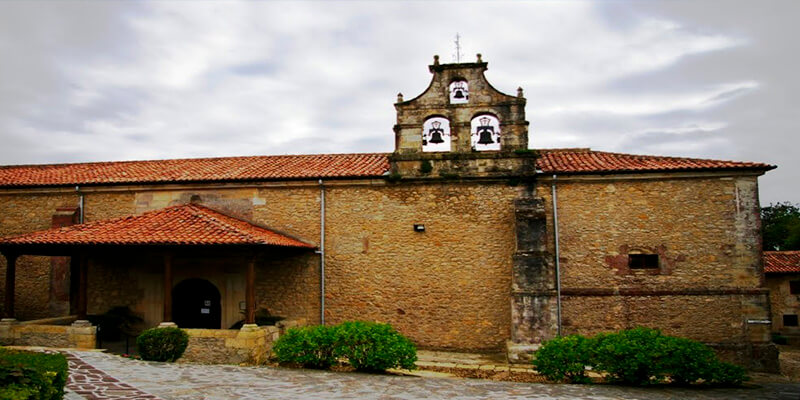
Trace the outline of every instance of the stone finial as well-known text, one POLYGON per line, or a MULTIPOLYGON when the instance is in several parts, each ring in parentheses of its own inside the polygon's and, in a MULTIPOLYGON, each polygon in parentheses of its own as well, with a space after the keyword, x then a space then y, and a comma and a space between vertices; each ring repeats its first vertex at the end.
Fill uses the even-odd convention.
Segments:
POLYGON ((518 87, 517 92, 517 97, 522 98, 523 96, 523 89, 520 87, 518 87))
POLYGON ((434 55, 434 65, 439 65, 439 55, 434 55))
POLYGON ((404 101, 403 99, 403 95, 402 93, 398 93, 397 96, 397 102, 399 103, 404 101))
POLYGON ((482 61, 482 57, 481 53, 477 53, 477 63, 481 63, 482 61))

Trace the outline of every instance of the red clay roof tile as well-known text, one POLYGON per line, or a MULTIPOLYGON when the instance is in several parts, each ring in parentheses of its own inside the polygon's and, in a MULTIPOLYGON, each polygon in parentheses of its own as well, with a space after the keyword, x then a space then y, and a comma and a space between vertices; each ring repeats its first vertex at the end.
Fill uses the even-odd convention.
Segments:
POLYGON ((259 156, 139 161, 105 162, 68 164, 5 166, 0 167, 0 187, 53 186, 99 184, 124 184, 147 183, 269 180, 278 179, 339 178, 373 177, 380 176, 389 170, 388 154, 379 153, 359 154, 291 155, 281 156, 259 156))
POLYGON ((0 239, 0 246, 27 245, 263 245, 302 248, 314 248, 314 246, 250 223, 195 204, 184 204, 170 207, 133 216, 106 220, 30 233, 0 239))
POLYGON ((727 161, 687 158, 639 155, 593 151, 589 149, 544 149, 539 151, 541 156, 537 161, 537 166, 543 173, 611 173, 634 172, 683 171, 703 170, 740 169, 769 170, 776 166, 760 163, 727 161))
POLYGON ((765 273, 791 273, 795 272, 800 273, 800 251, 766 251, 763 254, 764 268, 765 273))
MULTIPOLYGON (((224 182, 292 179, 347 178, 378 177, 388 173, 390 166, 388 153, 364 153, 357 154, 290 155, 136 161, 86 163, 76 164, 0 166, 0 187, 64 186, 102 184, 131 184, 187 182, 224 182)), ((545 149, 540 151, 537 167, 544 173, 622 173, 746 169, 753 170, 768 170, 776 167, 769 164, 612 153, 582 149, 545 149)))

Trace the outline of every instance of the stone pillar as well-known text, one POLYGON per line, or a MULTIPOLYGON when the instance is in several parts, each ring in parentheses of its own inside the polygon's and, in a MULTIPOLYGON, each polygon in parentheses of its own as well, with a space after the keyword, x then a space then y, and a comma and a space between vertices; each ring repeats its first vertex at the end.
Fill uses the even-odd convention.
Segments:
POLYGON ((172 288, 173 284, 172 267, 172 254, 168 254, 164 256, 164 279, 163 286, 164 284, 163 303, 163 315, 162 322, 172 322, 172 288))
POLYGON ((79 268, 78 286, 77 319, 80 320, 86 320, 87 314, 88 295, 87 291, 88 281, 88 258, 85 254, 80 255, 79 268))
POLYGON ((95 349, 97 344, 96 337, 96 327, 92 325, 89 321, 79 319, 74 322, 67 330, 68 339, 71 346, 76 348, 91 349, 95 349))
POLYGON ((511 314, 511 339, 507 345, 509 362, 523 362, 530 359, 530 354, 543 341, 553 338, 557 335, 557 301, 555 269, 551 254, 546 251, 547 233, 544 199, 522 198, 515 201, 516 251, 513 257, 511 314))
POLYGON ((4 300, 4 317, 12 320, 15 316, 14 307, 15 309, 15 276, 17 255, 13 254, 5 253, 6 263, 5 289, 4 300))
POLYGON ((252 256, 248 261, 246 273, 246 295, 245 324, 252 324, 255 326, 255 308, 256 304, 255 297, 255 267, 256 257, 252 256))
POLYGON ((17 319, 11 318, 3 318, 0 322, 0 345, 7 346, 15 344, 15 337, 14 328, 18 323, 17 319))

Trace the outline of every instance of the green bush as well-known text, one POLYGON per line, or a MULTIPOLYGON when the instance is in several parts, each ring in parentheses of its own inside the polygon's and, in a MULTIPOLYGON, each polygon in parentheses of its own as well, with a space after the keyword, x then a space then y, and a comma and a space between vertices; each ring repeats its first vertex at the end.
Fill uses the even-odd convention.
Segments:
POLYGON ((750 379, 747 375, 746 370, 742 367, 726 362, 717 361, 711 368, 710 378, 710 382, 717 385, 726 386, 740 386, 745 381, 750 379))
POLYGON ((335 327, 337 340, 336 351, 337 356, 347 358, 349 364, 357 370, 370 371, 382 371, 392 368, 414 369, 417 358, 415 345, 407 338, 396 331, 391 325, 371 322, 355 321, 353 322, 345 322, 335 327))
POLYGON ((317 326, 291 329, 277 340, 272 349, 278 361, 284 363, 300 364, 310 368, 328 368, 340 359, 346 359, 350 365, 359 370, 372 371, 380 371, 391 368, 398 368, 414 369, 416 360, 416 348, 411 341, 394 330, 390 325, 358 321, 332 326, 317 326))
POLYGON ((700 383, 731 386, 740 384, 748 379, 745 369, 731 364, 719 361, 712 349, 701 343, 688 339, 663 335, 660 331, 642 327, 611 333, 603 333, 589 339, 576 335, 559 338, 546 342, 535 354, 534 366, 542 375, 552 380, 567 380, 578 383, 589 381, 583 372, 586 365, 591 366, 594 371, 606 374, 607 381, 631 385, 642 385, 668 382, 678 385, 684 385, 700 383))
POLYGON ((274 344, 272 349, 276 356, 279 362, 300 364, 308 368, 326 369, 336 362, 335 348, 336 340, 336 332, 331 327, 325 326, 314 326, 289 329, 287 333, 281 336, 274 344))
POLYGON ((179 328, 175 327, 168 327, 164 328, 153 328, 146 330, 139 335, 136 340, 138 351, 143 360, 152 361, 162 361, 171 362, 176 360, 182 356, 188 344, 188 334, 179 328))
POLYGON ((658 347, 663 351, 662 358, 658 360, 657 369, 670 377, 673 384, 682 385, 690 384, 702 379, 707 382, 711 382, 711 373, 718 363, 716 355, 710 347, 696 341, 684 338, 665 336, 660 336, 658 340, 658 347))
POLYGON ((550 380, 557 381, 567 381, 573 383, 589 383, 590 381, 585 372, 585 367, 591 365, 591 340, 579 335, 570 335, 545 342, 534 354, 533 364, 538 372, 550 380))
POLYGON ((638 327, 633 329, 621 331, 616 333, 600 333, 593 339, 594 345, 593 353, 594 367, 609 374, 609 381, 632 385, 642 385, 662 380, 664 376, 659 367, 659 361, 665 356, 666 350, 663 344, 661 331, 642 327, 638 327))
POLYGON ((63 399, 64 389, 68 373, 68 364, 63 354, 50 354, 9 350, 0 348, 0 400, 12 399, 17 400, 40 400, 63 399))

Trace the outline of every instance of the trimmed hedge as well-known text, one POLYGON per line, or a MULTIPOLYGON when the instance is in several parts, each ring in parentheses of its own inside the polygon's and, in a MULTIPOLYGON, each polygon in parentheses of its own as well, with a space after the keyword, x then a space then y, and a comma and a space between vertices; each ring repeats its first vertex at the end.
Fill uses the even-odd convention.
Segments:
POLYGON ((317 326, 291 329, 277 340, 272 349, 279 362, 297 364, 312 368, 328 368, 341 359, 345 359, 355 370, 370 371, 382 371, 392 368, 414 369, 416 360, 416 348, 412 342, 387 324, 358 321, 354 321, 332 326, 317 326))
POLYGON ((535 354, 534 365, 539 372, 550 380, 583 383, 590 382, 584 373, 587 366, 597 372, 606 373, 606 381, 630 385, 643 385, 669 382, 676 385, 685 385, 701 383, 732 386, 739 385, 748 378, 744 369, 735 365, 719 361, 712 349, 701 343, 688 339, 664 335, 658 330, 640 327, 613 333, 602 333, 590 338, 574 335, 547 341, 535 354))
POLYGON ((163 328, 153 328, 145 330, 137 337, 136 342, 139 354, 143 360, 152 361, 173 362, 182 356, 188 344, 188 334, 181 329, 176 327, 167 327, 163 328))
POLYGON ((68 373, 68 364, 64 355, 10 350, 0 348, 0 400, 41 400, 62 399, 68 373))

